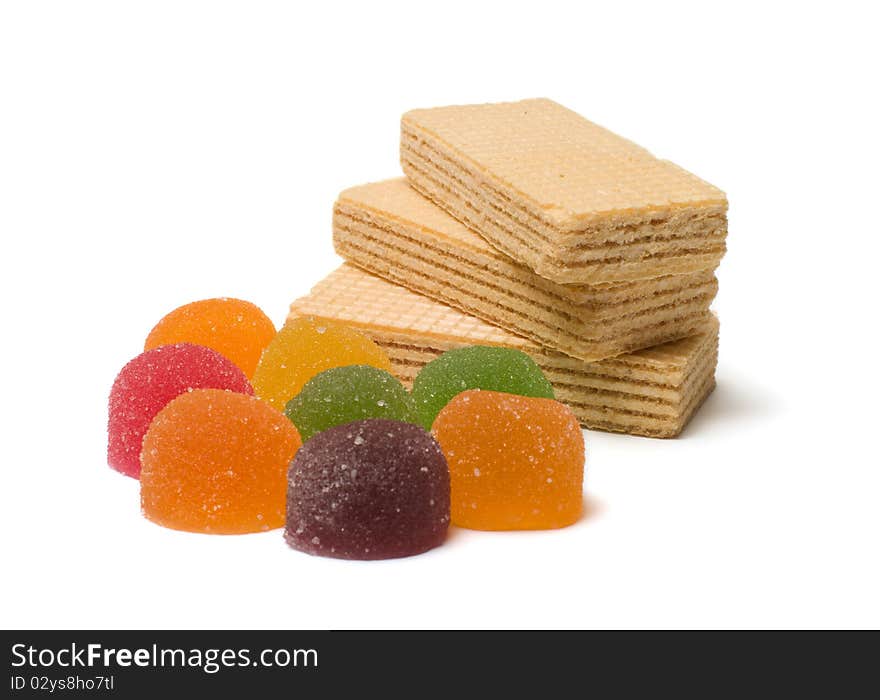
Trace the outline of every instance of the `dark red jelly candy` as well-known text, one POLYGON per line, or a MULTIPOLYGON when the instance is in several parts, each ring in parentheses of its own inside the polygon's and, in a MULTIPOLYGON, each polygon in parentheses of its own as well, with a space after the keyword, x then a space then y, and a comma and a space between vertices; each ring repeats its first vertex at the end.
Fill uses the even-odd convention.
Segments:
POLYGON ((311 554, 348 559, 383 559, 415 555, 441 544, 445 538, 450 520, 450 484, 447 464, 438 444, 429 434, 417 425, 386 419, 366 419, 337 426, 321 432, 306 442, 296 455, 289 470, 287 513, 285 539, 294 548, 311 554))
POLYGON ((194 389, 225 389, 240 393, 253 395, 253 390, 246 376, 233 362, 216 351, 203 346, 186 343, 161 346, 138 355, 121 370, 112 387, 109 400, 108 439, 108 463, 114 469, 137 479, 141 471, 140 454, 144 437, 152 420, 170 401, 186 391, 194 389))

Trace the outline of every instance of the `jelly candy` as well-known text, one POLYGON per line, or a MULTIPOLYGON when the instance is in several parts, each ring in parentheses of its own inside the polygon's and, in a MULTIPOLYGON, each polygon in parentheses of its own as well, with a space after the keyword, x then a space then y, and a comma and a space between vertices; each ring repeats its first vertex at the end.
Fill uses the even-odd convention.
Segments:
POLYGON ((418 374, 413 384, 412 395, 419 413, 422 426, 429 430, 440 410, 455 396, 463 391, 471 389, 484 389, 532 397, 554 398, 553 388, 533 359, 521 351, 509 348, 482 346, 470 346, 446 352, 425 365, 418 374))
POLYGON ((141 502, 144 515, 158 524, 175 529, 214 534, 232 534, 263 531, 283 526, 287 469, 301 443, 297 430, 282 414, 255 397, 214 389, 203 389, 185 393, 170 402, 155 418, 145 436, 141 456, 141 502))
POLYGON ((372 341, 365 336, 345 326, 309 317, 301 317, 289 321, 275 336, 264 351, 252 380, 256 394, 279 410, 283 410, 290 399, 297 395, 307 381, 320 372, 335 367, 357 364, 364 364, 390 371, 390 362, 386 354, 372 341))
POLYGON ((452 495, 451 513, 453 523, 466 528, 486 530, 543 529, 564 527, 575 522, 581 514, 584 461, 584 443, 578 421, 566 406, 553 400, 518 396, 499 392, 475 390, 458 394, 438 415, 433 426, 433 433, 442 448, 449 465, 452 495))
POLYGON ((399 380, 387 372, 368 365, 352 365, 328 369, 316 375, 305 384, 302 389, 287 405, 285 413, 298 429, 303 441, 307 441, 315 434, 331 427, 366 418, 384 418, 417 423, 415 407, 411 397, 399 380))
POLYGON ((151 331, 145 342, 145 351, 162 345, 185 342, 207 346, 219 352, 239 366, 250 379, 263 350, 275 334, 275 328, 270 319, 255 305, 246 301, 230 298, 215 298, 193 302, 175 309, 162 318, 151 331))
POLYGON ((182 393, 194 389, 205 388, 226 389, 252 395, 253 390, 245 375, 233 362, 214 350, 198 345, 180 343, 173 345, 165 345, 142 353, 125 365, 114 381, 109 398, 108 441, 108 462, 111 467, 124 474, 137 478, 140 472, 140 455, 143 438, 154 416, 170 401, 182 393))
POLYGON ((309 380, 295 397, 288 402, 285 413, 298 429, 304 442, 317 433, 334 426, 368 418, 384 418, 406 422, 417 423, 415 406, 411 397, 399 380, 387 372, 368 365, 351 365, 325 370, 309 380))
POLYGON ((440 545, 446 536, 449 522, 449 474, 445 459, 434 439, 417 425, 384 419, 367 419, 333 427, 320 433, 304 444, 291 465, 289 476, 287 520, 285 538, 293 548, 312 554, 349 559, 382 559, 414 555, 440 545))

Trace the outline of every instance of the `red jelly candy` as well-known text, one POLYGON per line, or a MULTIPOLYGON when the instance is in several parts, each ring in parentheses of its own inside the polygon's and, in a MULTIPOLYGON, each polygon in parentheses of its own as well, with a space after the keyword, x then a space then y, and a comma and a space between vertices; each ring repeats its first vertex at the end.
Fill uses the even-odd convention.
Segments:
POLYGON ((140 453, 144 437, 152 420, 163 407, 179 395, 190 390, 203 388, 226 389, 240 393, 252 395, 253 390, 246 376, 233 362, 214 350, 198 345, 181 343, 161 346, 138 355, 121 370, 112 387, 109 400, 108 441, 108 463, 113 469, 138 479, 140 472, 140 453))

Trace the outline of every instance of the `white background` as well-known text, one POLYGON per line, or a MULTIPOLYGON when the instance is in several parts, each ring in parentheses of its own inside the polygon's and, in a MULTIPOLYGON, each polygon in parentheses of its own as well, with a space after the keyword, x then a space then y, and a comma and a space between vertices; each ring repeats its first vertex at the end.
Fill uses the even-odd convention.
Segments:
POLYGON ((878 253, 877 24, 866 3, 729 3, 478 3, 400 3, 138 2, 4 2, 0 7, 0 234, 2 238, 2 440, 0 621, 4 627, 878 627, 880 480, 877 455, 876 262, 878 253), (141 518, 137 482, 112 472, 105 464, 106 399, 112 380, 162 314, 187 301, 223 294, 251 299, 281 324, 288 304, 339 263, 331 250, 330 209, 339 189, 397 174, 398 118, 409 108, 549 96, 723 187, 730 199, 729 252, 720 268, 722 341, 717 390, 680 440, 665 441, 587 432, 589 517, 568 530, 539 533, 453 532, 447 545, 417 558, 369 564, 314 558, 287 549, 279 533, 213 538, 164 530, 141 518))

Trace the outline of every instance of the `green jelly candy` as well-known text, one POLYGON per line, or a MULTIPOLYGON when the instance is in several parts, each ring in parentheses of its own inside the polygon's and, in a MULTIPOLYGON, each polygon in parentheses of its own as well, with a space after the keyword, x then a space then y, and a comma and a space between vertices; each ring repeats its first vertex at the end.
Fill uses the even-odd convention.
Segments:
POLYGON ((423 367, 414 381, 412 396, 415 401, 421 425, 429 431, 438 414, 450 400, 463 391, 474 389, 488 390, 539 398, 554 398, 553 388, 533 359, 523 352, 514 349, 484 346, 469 346, 444 353, 423 367))
POLYGON ((370 418, 383 418, 418 424, 418 415, 412 398, 397 378, 387 372, 368 365, 352 365, 329 369, 318 374, 308 381, 297 395, 287 403, 284 413, 297 428, 304 442, 318 433, 334 426, 370 418))

